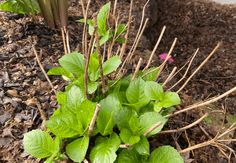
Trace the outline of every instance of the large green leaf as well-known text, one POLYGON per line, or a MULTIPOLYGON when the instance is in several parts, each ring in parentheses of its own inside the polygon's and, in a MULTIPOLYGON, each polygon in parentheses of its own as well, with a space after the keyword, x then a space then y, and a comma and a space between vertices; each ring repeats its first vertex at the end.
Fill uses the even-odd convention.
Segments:
POLYGON ((142 163, 142 161, 140 156, 134 149, 130 150, 132 149, 124 149, 119 153, 118 158, 118 163, 142 163))
POLYGON ((136 115, 136 112, 134 110, 130 109, 126 108, 128 107, 124 107, 120 109, 117 113, 115 117, 115 121, 117 125, 120 130, 123 128, 127 128, 125 127, 129 126, 129 121, 132 116, 136 115))
POLYGON ((119 101, 117 96, 113 94, 110 95, 100 102, 101 107, 100 111, 98 115, 97 122, 97 126, 100 133, 104 136, 112 133, 113 129, 113 128, 115 125, 115 117, 114 119, 115 114, 121 107, 121 105, 119 101))
POLYGON ((158 127, 147 136, 151 136, 154 135, 159 132, 160 132, 167 120, 168 119, 166 119, 158 113, 156 112, 147 112, 145 113, 139 117, 141 126, 142 126, 142 133, 144 134, 149 129, 155 125, 159 123, 160 123, 160 126, 158 127))
POLYGON ((116 156, 116 151, 117 151, 121 142, 120 141, 119 136, 114 133, 113 133, 110 138, 106 139, 100 139, 93 149, 92 149, 90 154, 90 158, 93 163, 112 163, 116 160, 117 154, 116 156))
POLYGON ((83 136, 85 137, 79 138, 70 143, 66 146, 66 152, 67 154, 70 158, 71 159, 76 162, 82 162, 84 159, 86 155, 89 143, 89 137, 87 136, 83 136))
POLYGON ((150 146, 148 141, 146 137, 142 136, 140 140, 137 144, 134 145, 135 150, 141 155, 149 155, 150 153, 150 146))
POLYGON ((98 34, 101 36, 105 35, 107 30, 106 24, 109 14, 108 16, 110 9, 111 2, 110 4, 110 2, 106 4, 100 9, 100 10, 97 16, 97 22, 98 30, 98 34))
POLYGON ((103 71, 104 75, 107 75, 115 71, 116 71, 116 70, 119 66, 121 64, 121 60, 120 60, 119 56, 114 56, 112 57, 106 61, 103 65, 103 71))
POLYGON ((76 115, 70 112, 66 112, 62 113, 59 113, 51 117, 46 123, 47 126, 53 134, 62 138, 68 138, 73 137, 78 135, 82 135, 84 131, 83 128, 82 124, 81 122, 77 120, 76 115))
POLYGON ((68 109, 64 111, 68 112, 69 110, 70 112, 75 113, 78 111, 79 107, 84 100, 85 100, 84 95, 80 88, 77 86, 73 85, 70 89, 67 94, 67 100, 66 107, 64 108, 68 109))
POLYGON ((99 41, 99 45, 101 46, 107 42, 111 37, 112 39, 112 33, 110 28, 109 31, 108 29, 104 35, 103 35, 99 41))
POLYGON ((130 132, 130 130, 126 128, 122 128, 120 132, 120 137, 122 141, 126 144, 132 145, 138 143, 140 140, 140 136, 136 135, 133 134, 131 130, 130 132))
POLYGON ((164 146, 160 147, 154 150, 151 154, 151 156, 148 162, 149 163, 184 163, 183 159, 177 151, 173 147, 169 146, 164 146))
POLYGON ((84 58, 82 54, 77 52, 72 52, 72 53, 64 55, 63 57, 59 59, 59 62, 62 67, 69 72, 70 72, 77 75, 83 75, 84 69, 84 58))
POLYGON ((131 82, 126 92, 126 97, 128 101, 131 105, 129 106, 132 106, 136 108, 140 108, 148 104, 150 100, 145 94, 145 81, 143 79, 139 78, 131 82))
POLYGON ((56 153, 57 148, 56 148, 53 140, 50 135, 46 132, 39 130, 33 130, 25 134, 24 135, 23 143, 24 147, 24 150, 31 155, 38 158, 45 158, 51 156, 55 151, 56 153))
POLYGON ((95 109, 96 107, 96 103, 94 103, 88 100, 85 100, 80 106, 77 112, 76 111, 77 117, 77 119, 82 123, 84 131, 85 130, 88 128, 88 127, 91 121, 94 114, 95 109))
POLYGON ((163 99, 164 93, 163 89, 161 85, 153 81, 147 81, 145 85, 145 92, 146 96, 150 98, 152 100, 159 100, 159 101, 163 99))

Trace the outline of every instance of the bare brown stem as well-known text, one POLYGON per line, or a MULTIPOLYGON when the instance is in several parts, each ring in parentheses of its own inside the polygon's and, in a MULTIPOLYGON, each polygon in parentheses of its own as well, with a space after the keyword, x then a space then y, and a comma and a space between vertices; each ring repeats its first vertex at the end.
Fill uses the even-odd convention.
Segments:
POLYGON ((132 82, 134 80, 137 74, 140 69, 140 67, 142 63, 143 59, 141 58, 140 58, 137 65, 134 73, 131 80, 132 82))
POLYGON ((144 134, 145 137, 149 135, 149 134, 160 126, 161 126, 162 122, 159 122, 157 123, 147 130, 144 134))
POLYGON ((158 39, 154 48, 155 49, 153 49, 147 64, 143 70, 144 71, 149 68, 150 65, 154 55, 161 41, 165 31, 166 27, 165 25, 164 27, 163 27, 158 39))
POLYGON ((38 54, 34 46, 33 47, 33 51, 35 55, 36 59, 36 60, 40 68, 48 82, 51 88, 54 93, 55 95, 56 93, 56 91, 52 83, 44 69, 42 65, 38 56, 38 54))
POLYGON ((208 56, 199 66, 191 75, 185 82, 182 86, 177 92, 178 93, 184 88, 196 73, 202 68, 213 55, 220 46, 222 44, 220 43, 219 42, 213 50, 208 56))
POLYGON ((172 133, 181 132, 193 127, 194 126, 195 126, 201 122, 202 120, 208 116, 208 113, 205 114, 200 118, 196 121, 184 127, 176 129, 168 130, 159 132, 158 134, 163 134, 172 133))
POLYGON ((177 67, 174 67, 172 71, 168 76, 167 78, 162 85, 164 87, 172 78, 177 69, 177 67))
POLYGON ((91 137, 94 127, 98 114, 100 110, 100 104, 97 104, 96 107, 93 117, 89 126, 88 132, 88 136, 91 137))

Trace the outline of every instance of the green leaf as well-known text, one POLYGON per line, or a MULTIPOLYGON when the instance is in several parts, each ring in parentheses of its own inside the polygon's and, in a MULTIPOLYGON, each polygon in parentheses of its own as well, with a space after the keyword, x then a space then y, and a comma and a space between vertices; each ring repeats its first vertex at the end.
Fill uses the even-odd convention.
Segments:
POLYGON ((104 35, 103 35, 99 41, 99 45, 101 46, 107 42, 111 37, 112 39, 112 35, 111 30, 110 28, 109 31, 108 29, 104 35))
POLYGON ((69 112, 75 113, 77 112, 79 107, 84 100, 85 100, 84 95, 80 88, 77 86, 73 85, 70 89, 67 94, 67 100, 66 107, 64 108, 68 109, 65 111, 71 111, 69 112))
POLYGON ((134 107, 140 108, 148 104, 150 100, 145 94, 145 81, 140 78, 138 78, 131 82, 126 92, 126 96, 129 103, 132 104, 133 104, 134 107))
POLYGON ((98 29, 98 33, 100 36, 104 36, 107 30, 106 23, 108 18, 109 10, 110 12, 110 7, 111 3, 110 2, 106 4, 100 9, 100 10, 97 16, 97 23, 98 29))
POLYGON ((64 76, 69 79, 71 80, 75 79, 74 78, 73 74, 65 70, 64 68, 60 67, 53 67, 55 68, 51 68, 47 73, 49 75, 60 75, 64 76))
POLYGON ((32 14, 34 15, 39 12, 39 8, 38 4, 36 0, 7 0, 0 3, 0 10, 3 11, 15 13, 20 14, 32 14))
POLYGON ((181 101, 178 94, 174 92, 166 92, 163 98, 163 100, 161 100, 161 106, 166 108, 176 105, 180 104, 181 101))
POLYGON ((99 85, 99 82, 89 82, 88 85, 88 92, 89 94, 93 94, 97 89, 99 85))
POLYGON ((117 70, 117 69, 121 63, 121 61, 119 57, 120 56, 114 56, 112 57, 106 61, 103 65, 103 71, 104 75, 107 75, 117 70))
POLYGON ((66 146, 66 152, 67 154, 70 158, 71 159, 76 162, 82 162, 84 159, 86 155, 89 143, 89 137, 87 136, 83 136, 85 137, 79 138, 70 143, 66 146))
POLYGON ((63 106, 66 104, 67 100, 67 96, 65 92, 57 92, 56 96, 57 100, 58 103, 63 106))
POLYGON ((117 28, 116 35, 117 36, 121 35, 126 29, 126 25, 124 24, 118 24, 117 28))
POLYGON ((151 136, 154 135, 159 132, 160 132, 167 120, 158 113, 156 112, 147 112, 145 113, 139 117, 141 126, 142 126, 142 132, 143 134, 149 129, 155 125, 159 123, 160 123, 160 126, 158 127, 147 136, 151 136))
POLYGON ((120 141, 119 136, 114 133, 113 133, 110 138, 106 139, 100 139, 93 149, 91 151, 90 156, 90 160, 94 163, 112 163, 116 160, 117 154, 116 156, 116 151, 117 151, 121 142, 120 141))
POLYGON ((128 107, 124 107, 119 110, 118 111, 115 117, 115 121, 117 125, 120 130, 123 128, 127 128, 125 127, 129 126, 129 121, 132 116, 137 115, 135 111, 131 109, 126 108, 128 107))
POLYGON ((99 62, 97 52, 96 50, 91 56, 90 58, 88 71, 89 73, 89 77, 91 81, 96 81, 98 79, 100 74, 99 73, 99 62))
POLYGON ((150 146, 148 141, 146 137, 142 136, 140 140, 137 144, 134 145, 135 150, 141 155, 149 155, 150 153, 150 146))
POLYGON ((182 157, 180 155, 173 147, 169 146, 163 146, 161 147, 160 147, 154 150, 151 154, 151 156, 149 160, 149 163, 184 163, 184 161, 182 157))
POLYGON ((80 106, 77 112, 76 111, 77 117, 77 118, 82 124, 84 130, 86 130, 88 127, 91 121, 94 114, 95 109, 96 107, 96 103, 94 103, 88 100, 85 100, 80 106))
POLYGON ((145 92, 146 96, 150 98, 152 100, 157 100, 161 101, 159 100, 163 99, 164 93, 163 89, 161 85, 153 81, 147 81, 145 85, 145 92))
POLYGON ((141 135, 142 134, 143 126, 143 124, 142 126, 139 119, 136 115, 132 115, 130 118, 129 122, 129 126, 133 133, 137 135, 141 135))
POLYGON ((126 39, 122 37, 118 37, 115 41, 118 43, 125 43, 126 39))
POLYGON ((100 133, 104 136, 112 133, 113 131, 113 127, 115 126, 115 122, 114 118, 115 114, 121 107, 121 105, 119 101, 117 96, 113 94, 111 94, 100 102, 101 108, 97 118, 97 126, 100 133))
POLYGON ((64 55, 63 57, 59 59, 59 62, 62 67, 69 72, 77 75, 82 75, 84 71, 84 58, 82 54, 77 52, 72 52, 72 53, 64 55))
POLYGON ((122 141, 126 144, 132 145, 138 143, 140 140, 140 136, 134 135, 130 130, 126 128, 122 128, 120 132, 120 137, 122 141))
POLYGON ((153 68, 150 68, 144 71, 142 77, 145 81, 155 81, 156 79, 156 78, 160 72, 161 71, 157 68, 155 67, 151 67, 153 68))
POLYGON ((133 148, 132 150, 128 149, 123 149, 119 155, 118 156, 118 163, 142 163, 142 161, 140 156, 133 148))
POLYGON ((62 138, 68 138, 73 137, 78 135, 82 135, 84 131, 83 128, 82 124, 81 122, 77 120, 76 115, 70 112, 63 112, 65 113, 60 113, 53 116, 46 122, 46 124, 50 131, 57 136, 61 137, 62 138))
POLYGON ((25 151, 31 155, 38 158, 45 158, 51 156, 56 150, 53 139, 52 138, 48 133, 40 130, 33 130, 25 134, 24 135, 23 143, 24 149, 25 151))

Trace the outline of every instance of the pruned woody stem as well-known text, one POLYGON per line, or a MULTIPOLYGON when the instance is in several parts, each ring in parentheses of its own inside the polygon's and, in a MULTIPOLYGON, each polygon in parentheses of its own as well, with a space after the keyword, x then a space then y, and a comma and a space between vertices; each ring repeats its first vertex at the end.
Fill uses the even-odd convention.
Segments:
MULTIPOLYGON (((130 7, 127 29, 125 36, 126 41, 122 45, 115 53, 112 52, 113 47, 107 47, 108 51, 104 51, 102 55, 99 44, 99 38, 95 24, 95 33, 89 39, 87 29, 88 10, 89 8, 90 0, 87 2, 87 6, 85 5, 83 0, 80 0, 82 7, 83 14, 85 21, 83 32, 83 41, 82 46, 83 52, 85 56, 85 61, 86 69, 88 68, 89 60, 90 55, 93 50, 94 44, 96 44, 96 49, 98 53, 100 69, 102 84, 102 92, 105 93, 106 86, 106 82, 103 73, 102 64, 106 58, 111 57, 112 54, 118 54, 120 58, 123 62, 120 68, 117 72, 115 77, 113 76, 115 79, 119 79, 124 75, 123 71, 127 63, 128 64, 135 54, 136 49, 139 43, 141 37, 145 29, 148 19, 144 19, 146 6, 148 5, 149 0, 148 0, 143 9, 141 21, 137 34, 132 46, 127 55, 125 55, 127 45, 127 41, 129 34, 130 30, 130 26, 132 19, 132 14, 133 0, 131 0, 130 7), (89 41, 89 46, 87 45, 89 41)), ((173 116, 199 108, 203 106, 208 105, 221 99, 236 91, 236 85, 235 87, 224 93, 223 94, 208 100, 194 104, 183 109, 175 112, 164 117, 168 118, 173 117, 173 116)), ((222 135, 217 135, 214 139, 201 143, 180 151, 182 153, 210 145, 214 146, 218 146, 227 148, 221 143, 225 141, 221 138, 230 131, 235 130, 235 123, 234 126, 225 131, 222 135)), ((193 77, 207 62, 215 53, 222 43, 218 43, 211 53, 207 57, 187 79, 183 84, 177 91, 177 93, 181 92, 187 84, 193 77)), ((150 57, 144 69, 143 70, 148 69, 151 63, 157 49, 166 30, 166 26, 164 26, 150 56, 150 57)), ((157 68, 161 71, 156 77, 157 80, 164 69, 169 57, 171 56, 172 51, 173 51, 177 41, 177 38, 175 38, 170 49, 166 58, 162 64, 157 68)), ((200 123, 208 114, 206 114, 198 120, 191 124, 185 127, 179 129, 164 131, 159 133, 164 133, 181 132, 186 130, 200 123)), ((193 55, 185 72, 183 77, 173 85, 170 89, 172 89, 180 84, 186 76, 189 71, 191 65, 193 61, 199 50, 198 48, 193 55)), ((89 127, 88 134, 91 135, 93 130, 97 115, 100 109, 100 105, 97 105, 93 118, 89 127)), ((172 71, 170 75, 166 79, 163 85, 167 85, 173 77, 177 75, 181 71, 183 67, 178 71, 176 66, 172 71)), ((48 81, 54 92, 56 91, 53 86, 42 67, 42 66, 38 58, 36 50, 33 48, 35 55, 40 67, 48 81)), ((64 36, 65 53, 69 53, 69 36, 64 36)), ((145 132, 144 136, 146 136, 154 130, 161 125, 161 123, 157 123, 145 132)), ((141 64, 144 61, 140 58, 137 67, 133 76, 131 80, 134 80, 138 71, 140 70, 141 64)), ((87 70, 85 76, 84 74, 85 80, 86 96, 88 96, 87 90, 88 86, 88 77, 87 70)), ((117 4, 114 4, 113 15, 116 22, 118 22, 116 14, 116 8, 117 4)), ((121 146, 123 149, 130 146, 126 144, 121 146)), ((111 44, 106 44, 109 46, 115 46, 112 42, 111 44)), ((64 30, 63 32, 65 35, 67 31, 64 30)), ((96 23, 96 20, 93 21, 96 23)))

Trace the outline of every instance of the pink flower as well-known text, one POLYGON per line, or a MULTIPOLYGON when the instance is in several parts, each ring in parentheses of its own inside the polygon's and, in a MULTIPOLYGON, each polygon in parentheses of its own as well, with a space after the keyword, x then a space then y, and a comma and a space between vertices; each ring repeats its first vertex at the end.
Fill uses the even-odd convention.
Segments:
MULTIPOLYGON (((159 55, 159 59, 162 61, 164 61, 166 58, 168 54, 167 53, 163 53, 159 55)), ((168 62, 170 63, 174 62, 174 59, 170 56, 169 55, 168 62)))

